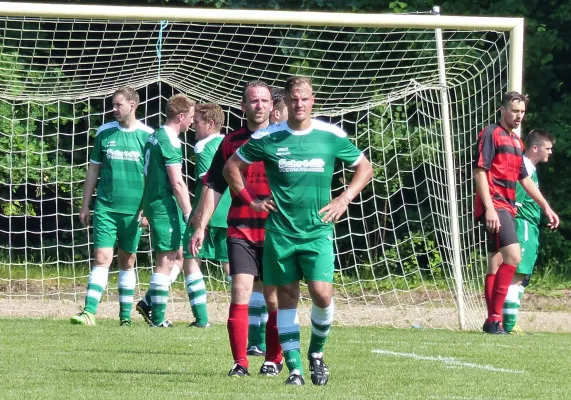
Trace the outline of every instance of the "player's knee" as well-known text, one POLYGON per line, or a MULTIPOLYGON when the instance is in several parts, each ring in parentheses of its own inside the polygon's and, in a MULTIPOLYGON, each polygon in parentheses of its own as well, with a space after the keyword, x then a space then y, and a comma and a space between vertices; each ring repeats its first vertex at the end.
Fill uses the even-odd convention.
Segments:
POLYGON ((95 265, 99 266, 106 267, 108 268, 111 264, 113 257, 113 249, 101 248, 95 250, 94 255, 95 261, 95 265))

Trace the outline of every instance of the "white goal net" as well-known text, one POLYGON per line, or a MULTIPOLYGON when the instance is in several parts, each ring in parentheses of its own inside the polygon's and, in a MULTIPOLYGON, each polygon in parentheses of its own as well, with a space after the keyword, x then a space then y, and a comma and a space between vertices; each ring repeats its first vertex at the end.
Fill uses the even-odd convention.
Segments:
MULTIPOLYGON (((342 126, 374 165, 374 179, 350 206, 345 217, 336 226, 336 269, 334 285, 338 324, 444 327, 479 327, 484 315, 482 234, 472 220, 473 188, 471 168, 477 132, 496 118, 501 95, 517 83, 521 60, 514 59, 514 35, 506 24, 519 25, 518 19, 494 27, 495 19, 472 19, 459 28, 464 19, 433 16, 369 16, 354 23, 347 15, 319 14, 327 18, 307 23, 309 13, 251 12, 233 11, 233 18, 249 16, 238 24, 223 11, 98 7, 98 13, 88 14, 96 8, 73 6, 82 13, 70 18, 68 4, 46 15, 40 10, 18 14, 13 4, 0 4, 0 316, 72 316, 83 304, 93 249, 91 229, 81 226, 78 216, 89 155, 97 126, 113 120, 110 95, 123 84, 137 89, 142 100, 137 117, 155 129, 164 121, 164 107, 171 94, 182 92, 199 102, 218 102, 226 112, 225 133, 241 126, 240 100, 243 83, 257 78, 279 88, 293 74, 312 76, 315 85, 316 117, 342 126), (122 19, 101 19, 103 8, 110 15, 122 15, 122 19)), ((211 319, 221 322, 226 318, 229 299, 228 287, 218 264, 204 265, 211 319)), ((147 235, 141 242, 137 262, 139 296, 148 288, 153 259, 147 235)), ((173 286, 169 315, 174 320, 192 319, 181 277, 173 286)), ((117 268, 114 264, 99 313, 117 318, 117 268)), ((193 132, 187 133, 184 150, 189 189, 193 195, 193 132)), ((332 195, 339 194, 351 178, 351 171, 340 163, 334 177, 332 195)))

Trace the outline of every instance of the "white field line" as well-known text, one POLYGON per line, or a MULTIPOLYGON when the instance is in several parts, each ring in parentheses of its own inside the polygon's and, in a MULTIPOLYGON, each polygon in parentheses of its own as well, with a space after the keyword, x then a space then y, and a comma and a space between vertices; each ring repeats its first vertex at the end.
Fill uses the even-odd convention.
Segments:
POLYGON ((494 372, 502 372, 516 374, 522 374, 526 371, 520 370, 513 370, 501 368, 497 368, 489 365, 484 365, 461 361, 457 359, 451 357, 433 356, 426 356, 418 355, 414 353, 407 353, 395 352, 387 350, 379 349, 373 349, 372 351, 373 353, 382 354, 393 356, 411 358, 418 360, 429 361, 438 361, 450 366, 455 366, 472 368, 481 369, 494 372))

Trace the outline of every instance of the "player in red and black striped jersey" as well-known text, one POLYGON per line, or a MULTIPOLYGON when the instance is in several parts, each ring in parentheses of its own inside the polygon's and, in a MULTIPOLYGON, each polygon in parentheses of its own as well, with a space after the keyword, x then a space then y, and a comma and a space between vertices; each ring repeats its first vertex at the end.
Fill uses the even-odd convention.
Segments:
POLYGON ((523 160, 523 143, 514 130, 519 127, 524 117, 528 100, 527 96, 514 92, 508 92, 502 100, 500 123, 490 125, 478 134, 477 152, 474 170, 476 186, 475 218, 485 224, 487 229, 488 269, 484 285, 488 316, 483 327, 485 333, 505 334, 502 325, 502 310, 506 295, 513 278, 517 266, 521 259, 521 252, 514 221, 516 213, 516 185, 518 181, 529 195, 537 202, 544 211, 553 229, 559 225, 559 219, 528 175, 523 160))
MULTIPOLYGON (((275 210, 263 164, 259 162, 251 165, 244 173, 244 177, 252 191, 252 195, 263 200, 254 207, 250 207, 243 199, 232 192, 232 201, 228 216, 228 236, 227 241, 231 280, 231 301, 228 322, 229 339, 235 364, 229 372, 229 376, 240 376, 249 375, 247 352, 248 328, 248 305, 254 286, 254 281, 261 278, 263 247, 265 232, 264 226, 269 211, 275 210)), ((205 188, 193 221, 195 228, 190 244, 192 254, 198 253, 204 239, 204 233, 211 215, 228 185, 221 172, 226 162, 242 144, 248 141, 254 131, 268 126, 272 103, 270 88, 262 81, 254 81, 247 84, 244 91, 241 107, 246 117, 247 125, 227 135, 221 143, 204 180, 205 188)), ((268 312, 268 320, 266 326, 266 348, 265 361, 260 371, 261 375, 276 376, 282 369, 282 354, 277 332, 277 288, 264 286, 264 295, 268 312)))

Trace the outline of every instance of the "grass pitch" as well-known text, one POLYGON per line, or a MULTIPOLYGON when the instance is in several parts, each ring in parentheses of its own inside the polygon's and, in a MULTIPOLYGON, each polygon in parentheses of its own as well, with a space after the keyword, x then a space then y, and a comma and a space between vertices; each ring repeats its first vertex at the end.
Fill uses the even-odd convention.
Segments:
MULTIPOLYGON (((536 334, 525 336, 493 336, 475 332, 457 332, 441 330, 333 327, 324 357, 331 370, 330 381, 326 387, 313 387, 305 364, 307 384, 303 387, 287 387, 283 384, 287 371, 275 378, 256 376, 263 359, 250 357, 250 377, 239 379, 225 376, 232 363, 225 325, 216 325, 207 330, 187 328, 181 323, 170 329, 150 329, 140 321, 130 328, 120 328, 116 320, 99 320, 96 327, 71 326, 68 320, 48 320, 0 319, 0 399, 245 399, 437 399, 563 399, 571 397, 571 380, 568 375, 571 364, 571 334, 536 334)), ((302 328, 302 353, 307 349, 310 332, 308 328, 302 328)))

